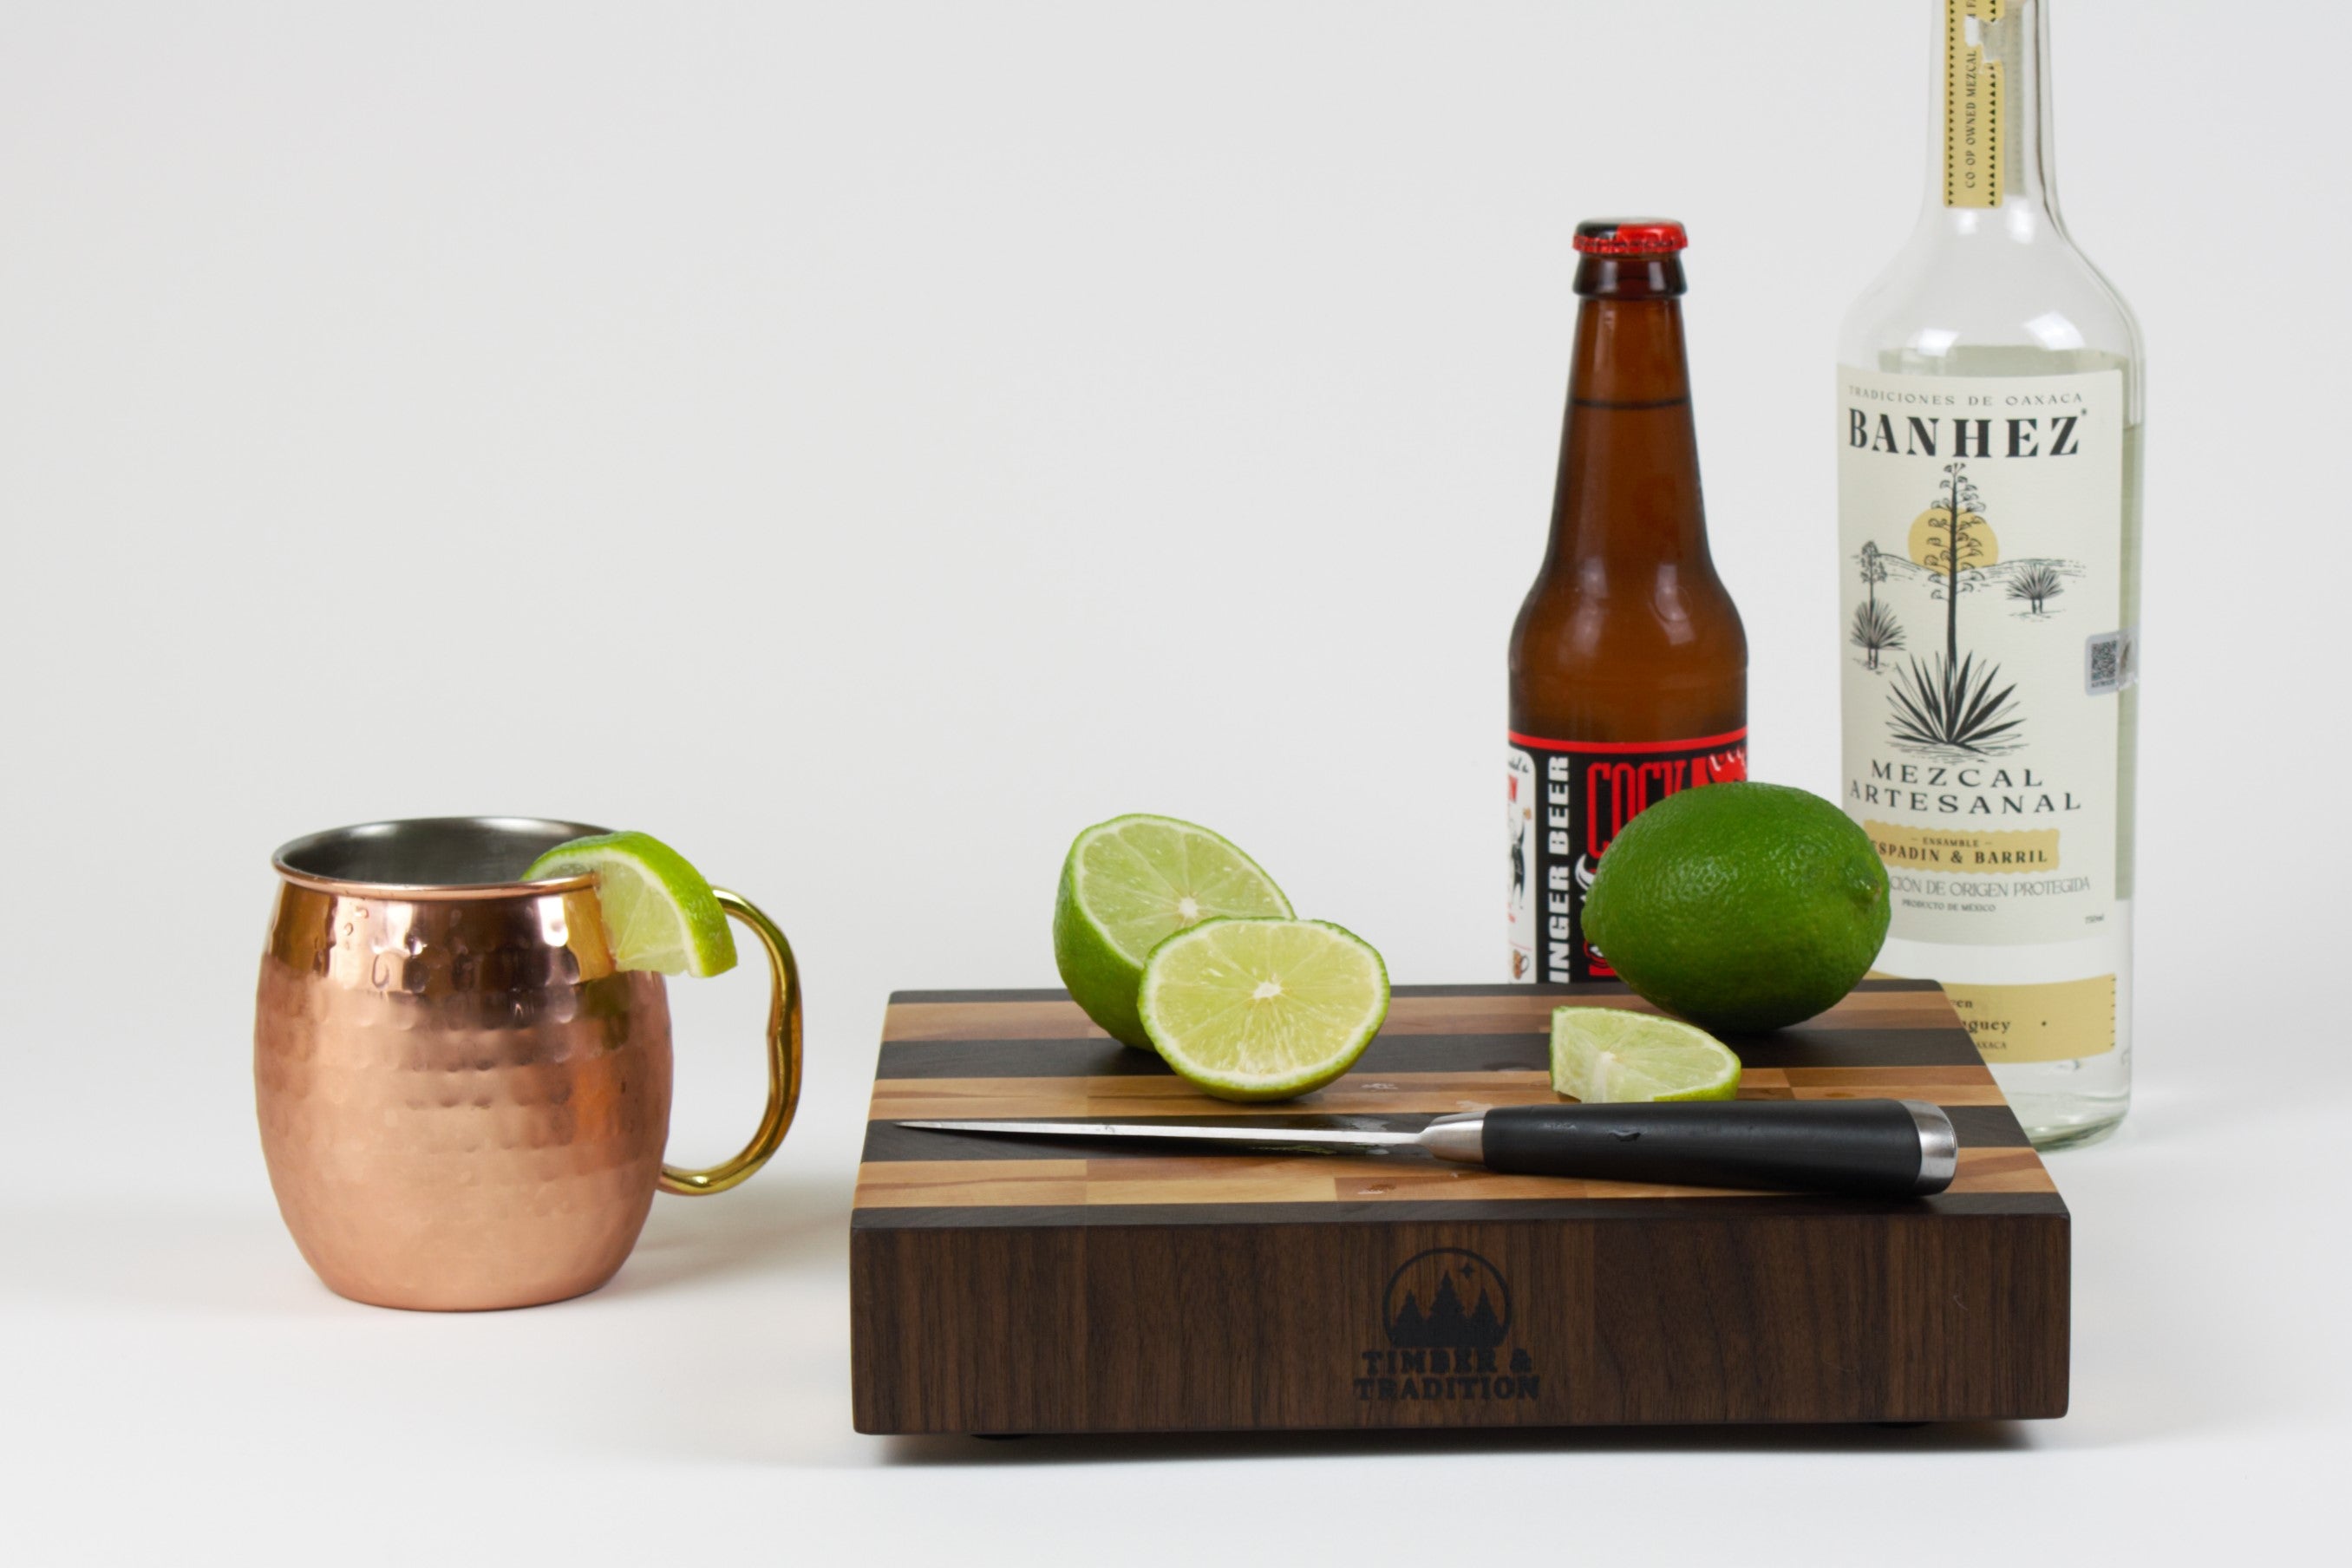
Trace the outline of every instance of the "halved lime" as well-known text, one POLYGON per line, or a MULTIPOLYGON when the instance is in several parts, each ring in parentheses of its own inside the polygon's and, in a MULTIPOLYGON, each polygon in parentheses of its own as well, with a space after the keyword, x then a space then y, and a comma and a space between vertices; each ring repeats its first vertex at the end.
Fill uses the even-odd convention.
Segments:
POLYGON ((525 871, 526 881, 593 874, 608 941, 617 968, 708 977, 731 968, 738 959, 729 922, 708 881, 677 852, 646 833, 622 832, 572 840, 544 853, 525 871))
POLYGON ((1318 1089, 1348 1070, 1379 1030, 1388 1008, 1389 986, 1384 964, 1375 949, 1341 927, 1320 921, 1260 918, 1208 920, 1168 938, 1151 951, 1137 1003, 1143 1026, 1162 1058, 1186 1079, 1210 1095, 1238 1100, 1282 1100, 1318 1089))
POLYGON ((1131 814, 1087 828, 1073 843, 1062 869, 1054 919, 1054 950, 1058 971, 1076 1002, 1097 1026, 1131 1047, 1152 1048, 1138 1013, 1137 999, 1146 959, 1163 939, 1195 923, 1216 917, 1290 916, 1294 910, 1283 892, 1248 856, 1221 836, 1195 825, 1167 817, 1131 814))
POLYGON ((1737 1055, 1704 1031, 1676 1020, 1623 1009, 1563 1005, 1553 1011, 1550 1051, 1552 1088, 1587 1103, 1731 1100, 1735 1099, 1742 1068, 1737 1055))

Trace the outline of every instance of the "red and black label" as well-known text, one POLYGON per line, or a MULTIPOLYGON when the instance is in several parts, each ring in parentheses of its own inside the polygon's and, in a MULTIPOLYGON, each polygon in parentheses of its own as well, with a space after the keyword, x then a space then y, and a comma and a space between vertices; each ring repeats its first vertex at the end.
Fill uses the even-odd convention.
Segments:
POLYGON ((1583 936, 1581 912, 1603 853, 1620 830, 1643 810, 1681 789, 1747 778, 1747 731, 1743 729, 1712 737, 1649 742, 1599 742, 1559 741, 1511 732, 1509 778, 1511 979, 1527 982, 1562 982, 1614 978, 1614 971, 1583 936))

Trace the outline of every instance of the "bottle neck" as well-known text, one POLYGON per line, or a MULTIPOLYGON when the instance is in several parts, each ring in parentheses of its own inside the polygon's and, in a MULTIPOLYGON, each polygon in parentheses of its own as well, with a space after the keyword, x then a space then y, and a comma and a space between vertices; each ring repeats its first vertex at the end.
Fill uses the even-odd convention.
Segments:
POLYGON ((1682 278, 1677 262, 1586 257, 1579 272, 1580 306, 1549 551, 1550 567, 1567 569, 1589 584, 1596 573, 1706 563, 1707 553, 1681 309, 1682 278))
POLYGON ((2043 223, 2059 223, 2051 128, 2047 0, 1930 0, 1935 24, 1926 221, 1963 235, 2007 228, 2027 238, 2043 223))

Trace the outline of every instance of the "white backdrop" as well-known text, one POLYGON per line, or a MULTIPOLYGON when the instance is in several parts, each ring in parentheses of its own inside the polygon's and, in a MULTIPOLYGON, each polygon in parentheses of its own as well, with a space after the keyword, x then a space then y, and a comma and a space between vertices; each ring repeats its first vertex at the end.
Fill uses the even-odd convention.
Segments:
MULTIPOLYGON (((1909 230, 1924 184, 1927 0, 1169 3, 104 5, 9 0, 0 9, 0 635, 5 652, 5 1190, 0 1190, 0 1521, 46 1562, 105 1560, 151 1540, 195 1561, 552 1551, 690 1561, 772 1537, 816 1560, 1310 1557, 1335 1525, 1385 1552, 1514 1537, 1599 1552, 1655 1540, 1790 1561, 2141 1541, 2142 1557, 2287 1537, 2351 1457, 2341 1184, 2344 1023, 2323 1007, 2344 930, 2331 785, 2344 750, 2330 624, 2339 489, 2342 14, 2309 5, 2056 0, 2059 149, 2072 227, 2137 306, 2151 345, 2138 1110, 2116 1142, 2053 1163, 2076 1214, 2075 1415, 2031 1430, 1054 1446, 885 1443, 847 1431, 845 1214, 882 1007, 891 988, 1052 984, 1047 910, 1062 850, 1080 826, 1129 809, 1202 819, 1251 847, 1301 904, 1374 940, 1401 983, 1499 977, 1504 638, 1543 545, 1572 313, 1570 228, 1583 216, 1660 211, 1690 224, 1688 318, 1714 547, 1749 628, 1757 776, 1832 790, 1836 751, 1832 363, 1839 314, 1909 230), (789 1147, 751 1187, 701 1205, 665 1199, 619 1283, 580 1304, 485 1319, 409 1318, 328 1297, 278 1227, 251 1121, 249 999, 276 843, 367 817, 479 810, 572 816, 655 831, 782 918, 811 991, 808 1097, 789 1147)), ((673 1156, 699 1163, 740 1142, 758 1095, 756 979, 675 988, 684 1039, 673 1156)))

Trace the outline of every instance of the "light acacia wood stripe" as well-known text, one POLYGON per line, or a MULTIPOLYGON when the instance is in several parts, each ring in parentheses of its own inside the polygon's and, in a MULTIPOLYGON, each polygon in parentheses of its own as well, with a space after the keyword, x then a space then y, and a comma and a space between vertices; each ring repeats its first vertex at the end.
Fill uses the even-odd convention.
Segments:
MULTIPOLYGON (((859 1208, 1135 1205, 1213 1204, 1685 1198, 1698 1196, 1756 1196, 1747 1191, 1498 1174, 1470 1166, 1445 1166, 1366 1157, 1265 1153, 1255 1155, 1186 1155, 1157 1159, 887 1162, 862 1165, 854 1203, 859 1208)), ((1971 1149, 1960 1151, 1958 1173, 1949 1191, 1955 1194, 2055 1192, 2045 1169, 2030 1149, 1971 1149)))
MULTIPOLYGON (((1438 1114, 1504 1105, 1556 1103, 1547 1073, 1486 1071, 1454 1074, 1351 1075, 1310 1095, 1282 1102, 1239 1103, 1213 1099, 1176 1077, 919 1079, 877 1080, 869 1120, 1097 1118, 1265 1115, 1438 1114)), ((1754 1068, 1743 1073, 1740 1098, 1818 1100, 1910 1097, 1949 1106, 2002 1104, 1989 1070, 1979 1066, 1780 1069, 1754 1068)))
MULTIPOLYGON (((898 1162, 862 1163, 853 1200, 853 1208, 902 1207, 1078 1206, 1087 1204, 1087 1160, 1006 1160, 961 1162, 898 1162)), ((1160 1201, 1190 1202, 1193 1199, 1180 1197, 1160 1201)))
MULTIPOLYGON (((1108 1038, 1068 1000, 1015 1000, 1003 1002, 898 1003, 887 1009, 884 1040, 1108 1038)), ((1559 1005, 1599 1006, 1649 1012, 1657 1010, 1636 997, 1617 994, 1570 998, 1531 992, 1520 996, 1396 996, 1381 1032, 1387 1036, 1539 1033, 1548 1029, 1551 1010, 1559 1005)), ((1856 992, 1808 1026, 1853 1028, 1959 1027, 1948 999, 1937 991, 1856 992)))
POLYGON ((870 1120, 984 1119, 1342 1115, 1371 1112, 1437 1114, 1489 1105, 1538 1103, 1554 1100, 1547 1074, 1539 1072, 1480 1072, 1476 1073, 1395 1075, 1376 1079, 1350 1076, 1310 1095, 1281 1102, 1236 1103, 1213 1099, 1175 1076, 877 1080, 870 1120))
POLYGON ((1969 1148, 1959 1151, 1959 1168, 1953 1190, 1979 1193, 2055 1193, 2054 1184, 2035 1151, 2029 1147, 1969 1148))

